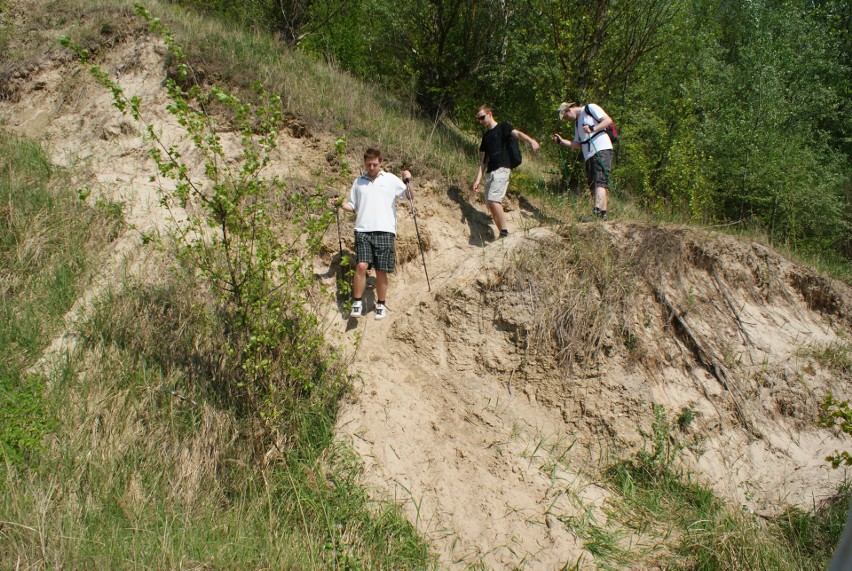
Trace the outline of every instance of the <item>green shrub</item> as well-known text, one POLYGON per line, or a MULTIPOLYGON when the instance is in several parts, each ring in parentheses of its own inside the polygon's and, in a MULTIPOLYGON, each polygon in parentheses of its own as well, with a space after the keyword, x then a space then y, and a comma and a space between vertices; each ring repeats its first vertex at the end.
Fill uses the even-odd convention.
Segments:
POLYGON ((38 375, 31 374, 22 377, 17 371, 8 371, 0 375, 0 462, 8 462, 19 465, 25 461, 29 453, 37 451, 41 448, 44 435, 52 431, 56 425, 56 419, 51 409, 50 402, 45 399, 45 379, 38 375))

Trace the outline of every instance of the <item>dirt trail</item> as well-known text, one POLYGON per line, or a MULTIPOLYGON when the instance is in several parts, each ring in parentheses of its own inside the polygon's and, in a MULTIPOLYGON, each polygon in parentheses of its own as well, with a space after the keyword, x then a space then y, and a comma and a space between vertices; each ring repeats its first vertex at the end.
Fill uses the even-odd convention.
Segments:
MULTIPOLYGON (((518 343, 518 332, 534 317, 529 300, 521 295, 487 293, 499 269, 539 243, 565 239, 553 229, 534 227, 532 212, 517 208, 509 213, 511 237, 493 241, 482 203, 439 182, 415 180, 416 204, 432 289, 427 288, 407 203, 399 205, 401 265, 391 279, 388 318, 377 323, 370 312, 356 323, 347 321, 330 301, 327 317, 358 378, 355 393, 342 409, 337 431, 363 458, 366 482, 377 496, 401 501, 412 522, 432 540, 444 568, 464 568, 477 563, 493 569, 558 569, 578 561, 594 566, 576 523, 584 520, 611 527, 606 508, 612 497, 598 471, 615 457, 625 457, 643 446, 656 403, 673 412, 691 406, 697 416, 691 434, 701 440, 701 451, 685 451, 684 464, 724 497, 748 509, 768 513, 785 501, 806 506, 834 488, 842 474, 829 470, 822 458, 849 441, 812 427, 817 401, 828 387, 848 399, 849 378, 836 379, 798 351, 809 344, 835 342, 849 327, 849 289, 826 281, 758 245, 686 229, 662 229, 624 222, 607 222, 604 232, 618 250, 634 256, 665 238, 683 263, 657 280, 639 280, 636 315, 637 342, 643 349, 638 358, 613 337, 596 365, 568 372, 547 355, 530 356, 518 343)), ((111 107, 109 98, 61 61, 46 62, 23 81, 18 100, 0 102, 0 114, 9 129, 45 141, 56 165, 83 166, 96 176, 73 183, 124 205, 130 229, 116 242, 99 277, 68 317, 72 320, 123 272, 138 271, 145 257, 142 234, 164 231, 181 220, 181 213, 162 209, 149 176, 153 170, 138 130, 111 107)), ((123 85, 162 110, 163 49, 145 40, 130 40, 111 51, 105 66, 118 71, 123 85)), ((316 182, 306 165, 325 165, 335 143, 329 134, 284 135, 273 168, 295 184, 316 182)), ((316 265, 332 269, 338 236, 327 235, 328 255, 316 265)), ((621 538, 627 545, 650 545, 656 539, 627 532, 621 538)), ((154 115, 167 134, 176 127, 164 113, 154 115)), ((73 342, 64 336, 57 339, 48 356, 73 342)), ((351 220, 343 219, 343 239, 351 242, 351 220)))
POLYGON ((525 236, 514 230, 509 239, 479 247, 466 244, 463 230, 431 215, 427 223, 435 253, 427 258, 427 268, 431 267, 432 293, 428 293, 422 268, 413 262, 391 280, 388 319, 376 322, 370 312, 345 337, 357 347, 353 366, 360 374, 356 400, 343 408, 338 428, 364 460, 368 479, 376 482, 385 494, 405 503, 418 528, 435 541, 447 566, 483 561, 490 568, 511 568, 525 561, 557 569, 583 552, 578 539, 564 530, 547 512, 578 515, 560 491, 569 482, 579 490, 589 485, 582 476, 542 467, 571 445, 559 412, 537 404, 533 390, 500 374, 480 374, 480 363, 507 371, 517 366, 505 345, 509 343, 506 333, 493 330, 489 307, 470 307, 470 320, 462 330, 436 319, 435 311, 454 288, 483 280, 510 256, 517 244, 548 232, 542 229, 525 236), (469 342, 447 344, 445 335, 468 337, 469 342))

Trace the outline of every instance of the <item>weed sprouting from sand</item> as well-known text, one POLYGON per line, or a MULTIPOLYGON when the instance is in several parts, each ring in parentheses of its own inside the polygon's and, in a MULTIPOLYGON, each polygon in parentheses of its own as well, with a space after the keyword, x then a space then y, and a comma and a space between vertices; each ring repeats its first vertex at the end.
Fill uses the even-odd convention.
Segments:
POLYGON ((828 343, 818 343, 812 344, 802 349, 798 352, 798 356, 803 357, 810 357, 815 360, 822 366, 841 375, 848 375, 852 374, 852 343, 844 339, 828 343))

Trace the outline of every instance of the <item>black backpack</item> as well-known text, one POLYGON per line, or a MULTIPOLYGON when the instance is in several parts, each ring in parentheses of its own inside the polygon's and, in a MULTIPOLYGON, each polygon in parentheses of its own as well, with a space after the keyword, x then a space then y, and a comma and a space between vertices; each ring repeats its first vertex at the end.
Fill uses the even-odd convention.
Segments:
POLYGON ((507 138, 509 139, 506 149, 508 154, 509 164, 511 169, 518 167, 522 162, 522 157, 517 137, 511 135, 507 138))
MULTIPOLYGON (((613 120, 612 124, 602 131, 599 131, 597 134, 604 132, 608 135, 612 143, 616 143, 619 138, 618 131, 613 120)), ((586 114, 594 119, 598 124, 600 121, 591 110, 590 105, 587 104, 584 109, 586 114)))

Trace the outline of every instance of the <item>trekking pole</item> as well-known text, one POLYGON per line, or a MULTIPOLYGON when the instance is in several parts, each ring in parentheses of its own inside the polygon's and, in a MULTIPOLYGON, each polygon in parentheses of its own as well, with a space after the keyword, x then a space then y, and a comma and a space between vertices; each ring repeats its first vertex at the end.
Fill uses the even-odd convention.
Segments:
POLYGON ((419 249, 420 249, 421 257, 427 282, 428 291, 431 292, 431 287, 428 274, 426 267, 425 257, 420 236, 416 215, 413 196, 410 187, 410 179, 405 181, 407 188, 408 196, 411 206, 412 215, 415 225, 419 249))
POLYGON ((339 258, 341 265, 343 256, 342 251, 342 242, 340 222, 339 213, 339 206, 335 206, 335 213, 337 226, 337 230, 339 243, 339 254, 340 258, 339 258))

